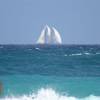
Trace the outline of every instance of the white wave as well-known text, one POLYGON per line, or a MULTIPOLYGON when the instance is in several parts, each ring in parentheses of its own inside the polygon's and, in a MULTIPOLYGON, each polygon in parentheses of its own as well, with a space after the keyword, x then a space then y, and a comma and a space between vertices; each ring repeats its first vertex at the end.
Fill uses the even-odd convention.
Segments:
POLYGON ((69 56, 66 54, 64 54, 64 56, 69 56))
POLYGON ((83 54, 81 53, 78 53, 69 55, 70 56, 79 56, 83 54))
POLYGON ((86 52, 83 54, 88 55, 92 55, 90 53, 86 52))
POLYGON ((78 98, 73 96, 69 96, 67 95, 65 96, 58 93, 52 89, 42 89, 44 88, 40 89, 35 95, 34 93, 29 95, 25 95, 17 97, 13 96, 2 98, 0 100, 100 100, 100 96, 95 96, 91 95, 87 97, 82 98, 78 98))
POLYGON ((99 52, 95 54, 98 54, 96 55, 100 54, 99 52))
POLYGON ((36 47, 36 48, 34 49, 39 50, 41 49, 36 47))

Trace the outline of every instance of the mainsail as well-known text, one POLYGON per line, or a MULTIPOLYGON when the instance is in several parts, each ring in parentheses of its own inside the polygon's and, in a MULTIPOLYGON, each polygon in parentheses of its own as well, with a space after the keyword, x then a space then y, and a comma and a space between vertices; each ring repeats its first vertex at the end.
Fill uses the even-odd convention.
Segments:
POLYGON ((59 32, 53 27, 52 29, 53 31, 53 36, 54 34, 53 38, 54 42, 60 44, 62 43, 62 40, 59 32))
POLYGON ((45 44, 46 42, 49 43, 50 41, 50 31, 51 31, 49 27, 46 25, 42 31, 38 40, 37 41, 38 44, 45 44))
POLYGON ((37 42, 39 44, 61 44, 62 42, 62 40, 60 34, 54 27, 52 28, 50 28, 50 27, 46 25, 42 31, 40 36, 37 42))

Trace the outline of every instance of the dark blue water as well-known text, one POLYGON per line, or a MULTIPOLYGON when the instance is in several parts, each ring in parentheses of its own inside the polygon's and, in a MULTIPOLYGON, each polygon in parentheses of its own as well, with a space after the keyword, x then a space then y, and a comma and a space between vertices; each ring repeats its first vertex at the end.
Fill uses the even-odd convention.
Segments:
MULTIPOLYGON (((92 98, 91 100, 100 100, 99 95, 100 97, 100 46, 98 45, 49 45, 0 45, 0 80, 2 84, 3 90, 1 96, 4 100, 8 95, 7 100, 11 100, 11 95, 14 95, 13 100, 17 99, 19 100, 41 100, 37 97, 39 96, 32 98, 28 95, 33 93, 36 95, 41 95, 41 97, 47 93, 49 93, 51 98, 51 94, 53 97, 51 100, 59 100, 53 96, 56 95, 59 99, 60 100, 71 100, 90 100, 90 98, 92 98), (73 96, 76 99, 71 99, 69 98, 73 96), (27 97, 24 99, 23 94, 27 97), (65 95, 65 99, 61 97, 65 95), (43 95, 40 93, 44 93, 43 95), (59 94, 60 96, 57 95, 59 94)), ((49 100, 50 99, 44 99, 42 97, 43 100, 49 100)))

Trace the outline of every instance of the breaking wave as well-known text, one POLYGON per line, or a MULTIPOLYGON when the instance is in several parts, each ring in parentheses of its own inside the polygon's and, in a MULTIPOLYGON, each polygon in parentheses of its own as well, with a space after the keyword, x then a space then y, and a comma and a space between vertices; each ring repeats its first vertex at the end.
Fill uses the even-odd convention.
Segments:
POLYGON ((100 96, 95 96, 91 95, 87 97, 81 98, 79 98, 72 96, 65 95, 67 96, 63 95, 62 95, 58 93, 52 89, 48 88, 50 89, 45 89, 44 88, 40 89, 37 93, 33 93, 29 95, 25 95, 17 97, 15 96, 8 96, 0 99, 1 100, 100 100, 100 96))

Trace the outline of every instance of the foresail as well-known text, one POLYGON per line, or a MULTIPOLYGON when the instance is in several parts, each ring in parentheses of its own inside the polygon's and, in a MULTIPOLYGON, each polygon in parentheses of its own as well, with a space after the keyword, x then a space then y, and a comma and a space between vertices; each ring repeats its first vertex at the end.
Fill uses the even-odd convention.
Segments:
POLYGON ((37 41, 37 44, 44 44, 45 42, 45 29, 43 29, 39 38, 37 41))
POLYGON ((52 29, 54 34, 54 38, 53 36, 54 40, 54 42, 58 43, 59 44, 63 43, 62 42, 62 40, 59 32, 53 27, 52 29))

